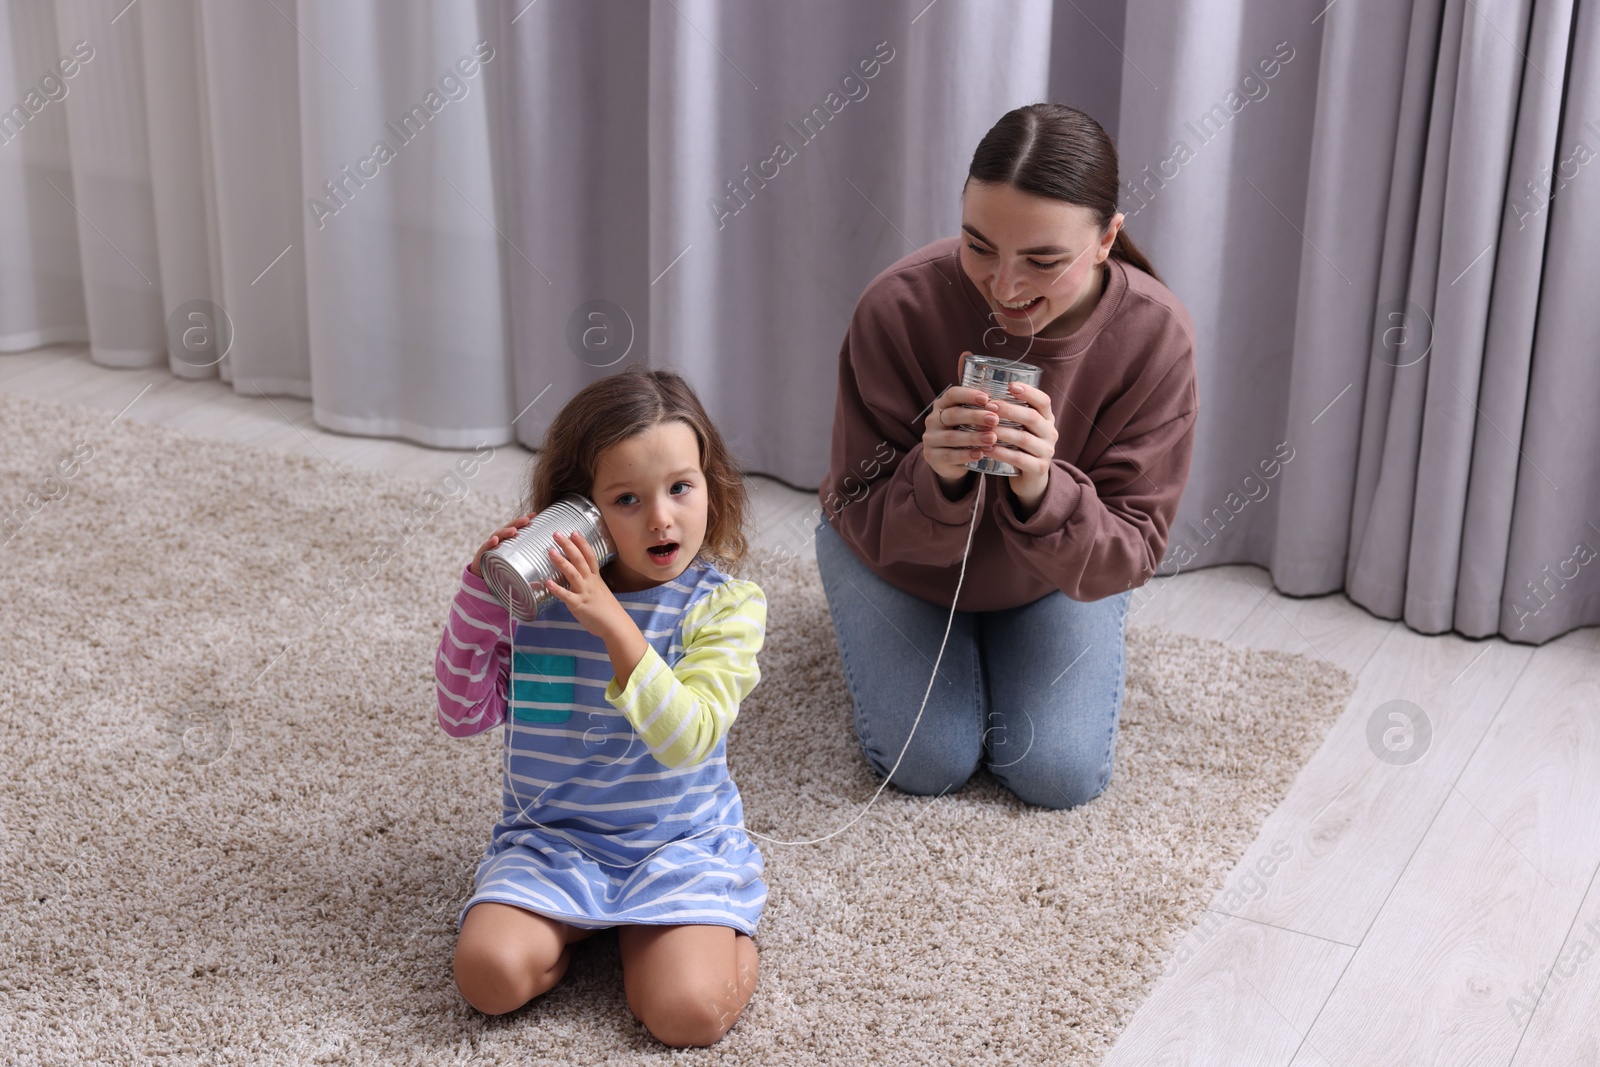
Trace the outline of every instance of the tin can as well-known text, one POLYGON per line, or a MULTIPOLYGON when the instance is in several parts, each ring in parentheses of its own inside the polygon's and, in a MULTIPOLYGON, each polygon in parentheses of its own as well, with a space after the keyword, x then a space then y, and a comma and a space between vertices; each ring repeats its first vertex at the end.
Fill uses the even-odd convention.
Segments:
MULTIPOLYGON (((962 387, 981 389, 997 400, 1015 402, 1008 390, 1013 381, 1037 387, 1041 374, 1041 367, 1016 360, 984 355, 969 354, 962 359, 962 387)), ((1015 466, 989 456, 985 456, 965 464, 968 470, 1011 477, 1021 473, 1015 466)), ((1020 428, 1020 424, 1002 417, 998 421, 1001 426, 1020 428)))
POLYGON ((568 494, 539 512, 512 538, 481 554, 479 568, 492 593, 512 614, 525 621, 534 621, 556 597, 544 584, 552 578, 565 588, 567 583, 549 555, 550 550, 559 548, 553 534, 579 531, 594 549, 602 567, 615 558, 615 550, 605 530, 599 507, 581 494, 568 494))

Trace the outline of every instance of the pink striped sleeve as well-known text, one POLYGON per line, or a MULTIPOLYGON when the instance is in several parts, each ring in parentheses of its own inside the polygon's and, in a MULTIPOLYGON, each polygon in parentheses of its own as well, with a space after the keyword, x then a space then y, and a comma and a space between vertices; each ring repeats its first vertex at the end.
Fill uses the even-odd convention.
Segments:
POLYGON ((487 584, 463 567, 461 586, 452 602, 436 658, 435 670, 439 725, 451 736, 465 738, 491 728, 504 721, 509 673, 511 616, 490 592, 487 584))

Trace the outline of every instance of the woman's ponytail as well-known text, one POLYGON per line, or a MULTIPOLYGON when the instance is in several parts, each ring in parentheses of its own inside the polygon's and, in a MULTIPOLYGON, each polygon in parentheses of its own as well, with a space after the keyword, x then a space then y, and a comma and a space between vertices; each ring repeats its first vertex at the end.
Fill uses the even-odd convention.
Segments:
POLYGON ((1128 235, 1125 228, 1119 230, 1109 255, 1118 258, 1150 275, 1158 281, 1162 280, 1149 260, 1128 235))

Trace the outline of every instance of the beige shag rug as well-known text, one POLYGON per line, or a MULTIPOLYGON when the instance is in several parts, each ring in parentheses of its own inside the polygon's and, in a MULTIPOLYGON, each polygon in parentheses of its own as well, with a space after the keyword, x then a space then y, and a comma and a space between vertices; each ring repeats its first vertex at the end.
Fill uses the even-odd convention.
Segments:
MULTIPOLYGON (((474 1064, 635 1063, 1098 1063, 1350 695, 1350 675, 1307 657, 1257 652, 1140 627, 1129 632, 1129 677, 1114 779, 1104 796, 1072 813, 1025 809, 987 778, 939 801, 888 792, 852 829, 819 846, 764 845, 771 899, 760 927, 761 985, 739 1025, 713 1050, 668 1053, 625 1010, 614 937, 589 941, 557 990, 512 1015, 488 1019, 465 1005, 450 981, 455 919, 498 808, 498 735, 453 741, 435 726, 432 657, 463 559, 516 505, 471 491, 472 482, 414 481, 192 436, 85 408, 0 396, 0 505, 21 517, 0 549, 5 626, 0 636, 0 1062, 63 1064, 474 1064)), ((854 816, 876 786, 852 740, 848 695, 815 565, 782 564, 761 576, 771 613, 761 684, 742 709, 728 748, 751 828, 788 839, 822 836, 854 816)), ((509 449, 488 462, 528 462, 509 449)))

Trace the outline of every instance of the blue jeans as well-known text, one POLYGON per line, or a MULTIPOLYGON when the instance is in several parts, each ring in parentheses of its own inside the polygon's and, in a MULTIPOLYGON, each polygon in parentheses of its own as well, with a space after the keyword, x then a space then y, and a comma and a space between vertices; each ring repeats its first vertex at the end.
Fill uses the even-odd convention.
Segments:
POLYGON ((1085 604, 1056 591, 1022 607, 987 612, 956 611, 936 680, 928 684, 951 611, 896 588, 871 573, 824 519, 816 529, 816 556, 854 706, 854 725, 866 760, 897 787, 912 794, 940 795, 961 787, 983 762, 1000 782, 1028 804, 1054 808, 1076 807, 1098 796, 1110 781, 1119 713, 1124 698, 1126 617, 1131 591, 1085 604), (925 691, 929 695, 920 720, 912 730, 925 691))

